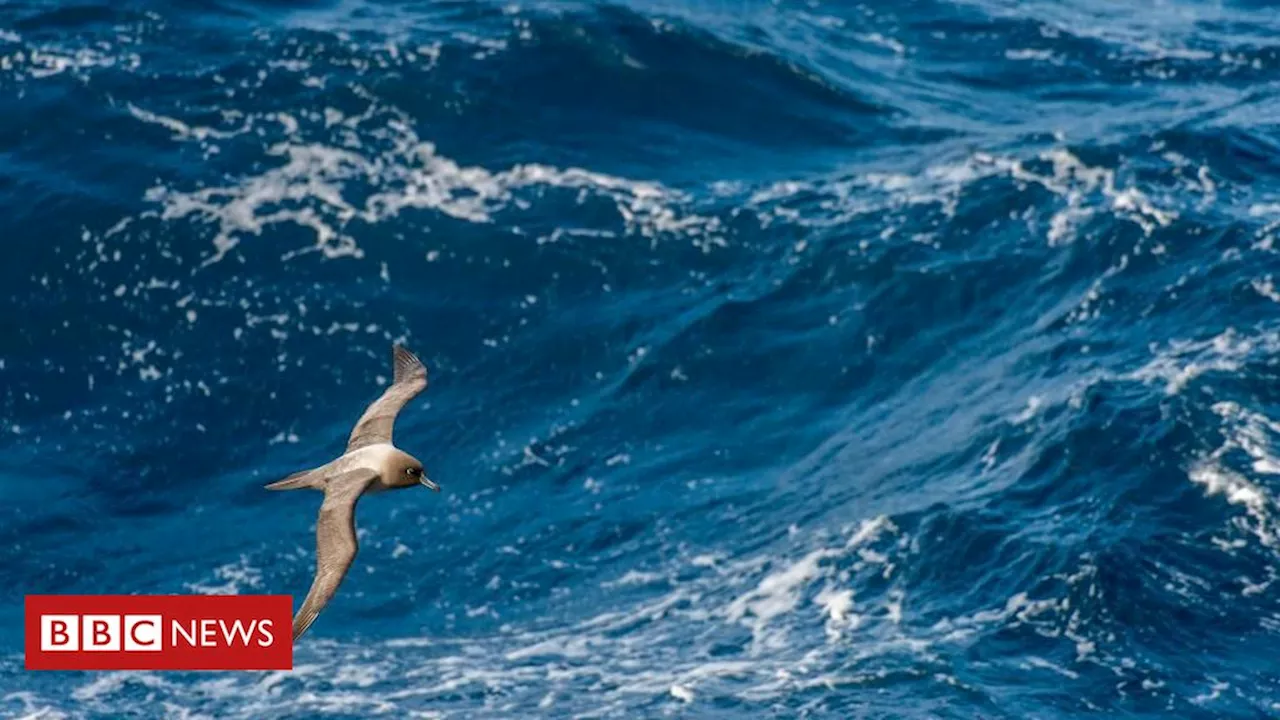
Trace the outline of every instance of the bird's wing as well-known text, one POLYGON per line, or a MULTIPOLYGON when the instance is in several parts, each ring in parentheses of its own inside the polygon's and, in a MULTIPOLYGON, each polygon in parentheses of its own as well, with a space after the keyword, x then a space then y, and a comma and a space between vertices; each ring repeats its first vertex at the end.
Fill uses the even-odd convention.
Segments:
POLYGON ((316 574, 310 589, 293 621, 293 641, 297 640, 315 620, 333 596, 355 558, 358 546, 354 523, 354 510, 360 495, 377 476, 375 471, 368 469, 358 469, 334 476, 328 480, 325 489, 325 497, 319 512, 316 531, 317 541, 316 574))
POLYGON ((393 427, 397 415, 409 400, 416 396, 427 387, 427 371, 421 362, 412 352, 397 344, 393 348, 394 381, 375 402, 369 405, 353 429, 348 441, 347 452, 374 444, 391 442, 393 427))

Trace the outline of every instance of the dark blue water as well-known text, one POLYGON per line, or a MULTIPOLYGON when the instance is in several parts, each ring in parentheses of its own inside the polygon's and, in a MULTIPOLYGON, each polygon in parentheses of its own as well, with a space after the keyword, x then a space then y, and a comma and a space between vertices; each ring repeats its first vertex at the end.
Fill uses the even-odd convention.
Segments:
POLYGON ((1280 304, 1280 17, 1263 3, 1087 0, 863 2, 264 2, 200 0, 76 4, 27 0, 0 5, 0 706, 0 716, 36 718, 857 718, 1274 717, 1280 713, 1280 304), (337 597, 297 647, 293 673, 27 673, 22 666, 21 596, 28 593, 288 593, 300 601, 311 580, 317 494, 265 492, 261 485, 338 455, 354 420, 390 377, 390 345, 404 341, 430 367, 431 387, 400 417, 396 437, 445 489, 370 497, 358 507, 361 554, 337 597))

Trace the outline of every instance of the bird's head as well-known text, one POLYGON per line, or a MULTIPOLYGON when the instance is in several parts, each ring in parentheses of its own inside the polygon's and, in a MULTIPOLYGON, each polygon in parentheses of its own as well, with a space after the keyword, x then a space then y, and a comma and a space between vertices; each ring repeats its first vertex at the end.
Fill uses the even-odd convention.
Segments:
POLYGON ((400 452, 391 461, 391 466, 388 478, 389 483, 397 487, 408 487, 416 484, 420 484, 436 492, 440 492, 440 487, 433 481, 428 478, 421 461, 406 453, 400 452))

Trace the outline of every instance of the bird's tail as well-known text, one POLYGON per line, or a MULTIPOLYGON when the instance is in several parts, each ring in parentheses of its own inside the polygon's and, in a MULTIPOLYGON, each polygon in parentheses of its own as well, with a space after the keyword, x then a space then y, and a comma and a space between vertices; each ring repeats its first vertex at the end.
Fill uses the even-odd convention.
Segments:
POLYGON ((265 485, 265 489, 274 490, 317 489, 323 489, 324 468, 319 468, 294 473, 283 479, 265 485))

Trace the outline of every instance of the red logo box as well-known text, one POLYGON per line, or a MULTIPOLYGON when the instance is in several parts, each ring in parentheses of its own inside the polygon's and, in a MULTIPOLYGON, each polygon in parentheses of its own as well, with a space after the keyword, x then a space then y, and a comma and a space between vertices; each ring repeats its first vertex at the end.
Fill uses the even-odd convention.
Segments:
POLYGON ((286 595, 30 595, 25 597, 25 663, 27 670, 290 670, 293 666, 293 646, 291 638, 292 598, 286 595))

